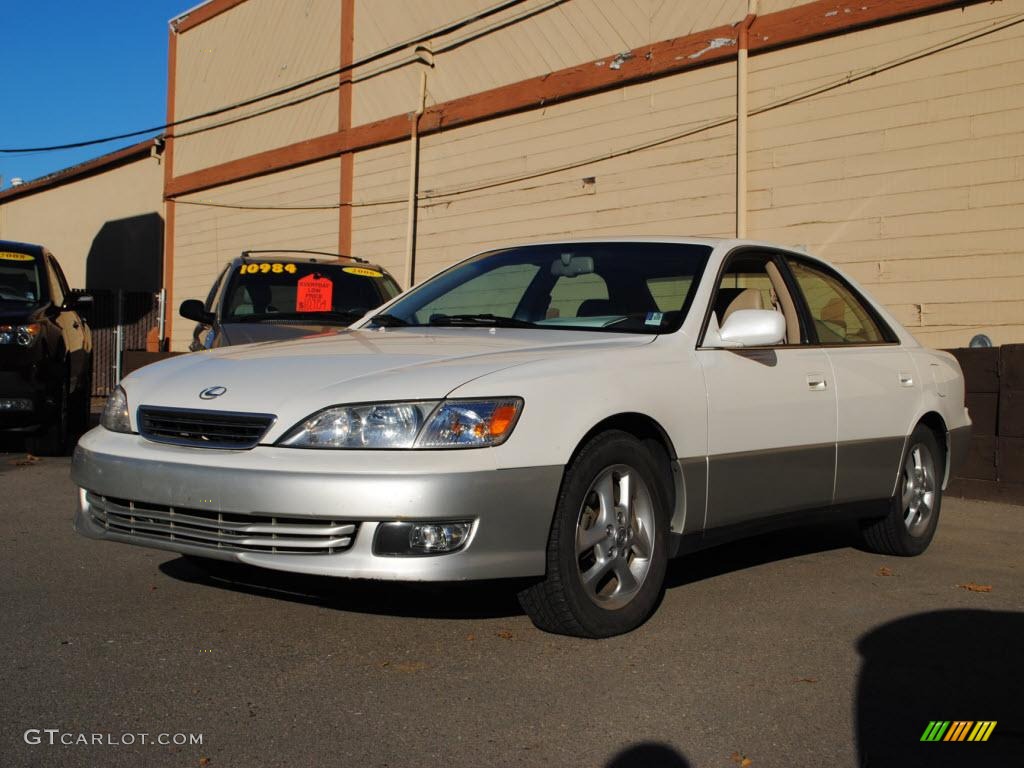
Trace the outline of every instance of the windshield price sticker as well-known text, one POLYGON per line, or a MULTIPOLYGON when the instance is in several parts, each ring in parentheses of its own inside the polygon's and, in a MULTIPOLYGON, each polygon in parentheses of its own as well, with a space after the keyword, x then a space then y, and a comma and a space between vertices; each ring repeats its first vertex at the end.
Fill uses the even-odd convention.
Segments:
POLYGON ((299 279, 297 283, 296 312, 321 312, 332 311, 332 301, 333 283, 325 277, 319 277, 314 273, 299 279))
POLYGON ((285 264, 279 263, 256 263, 244 264, 240 267, 239 274, 255 274, 259 273, 266 274, 270 273, 277 274, 287 273, 288 274, 295 274, 297 271, 297 265, 290 263, 285 264))
POLYGON ((375 278, 382 278, 383 274, 376 270, 360 267, 344 267, 343 271, 350 274, 375 278))
POLYGON ((0 259, 14 261, 34 261, 35 257, 31 255, 22 253, 12 252, 0 252, 0 259))

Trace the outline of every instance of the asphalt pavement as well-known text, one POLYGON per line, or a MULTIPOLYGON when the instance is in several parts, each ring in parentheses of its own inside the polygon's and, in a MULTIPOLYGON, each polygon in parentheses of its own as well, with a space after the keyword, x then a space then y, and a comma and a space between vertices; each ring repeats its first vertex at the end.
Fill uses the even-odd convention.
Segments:
POLYGON ((664 601, 651 621, 629 635, 598 642, 543 634, 520 612, 512 583, 420 587, 290 576, 238 566, 208 571, 175 554, 81 538, 71 526, 76 493, 66 458, 28 460, 22 453, 0 453, 0 766, 446 766, 673 766, 971 766, 1024 764, 1024 706, 1020 705, 1024 639, 1024 508, 947 498, 935 543, 915 560, 883 557, 857 550, 846 526, 806 528, 721 547, 673 562, 664 601), (923 731, 933 721, 998 721, 986 743, 921 743, 923 731))

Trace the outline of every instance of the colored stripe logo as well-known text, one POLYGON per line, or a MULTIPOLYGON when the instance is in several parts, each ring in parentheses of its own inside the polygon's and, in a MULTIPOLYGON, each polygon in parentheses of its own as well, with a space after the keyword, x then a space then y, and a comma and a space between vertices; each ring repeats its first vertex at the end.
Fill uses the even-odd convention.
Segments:
POLYGON ((970 741, 975 742, 987 741, 995 728, 997 721, 930 721, 919 741, 935 742, 939 741, 956 742, 970 741))

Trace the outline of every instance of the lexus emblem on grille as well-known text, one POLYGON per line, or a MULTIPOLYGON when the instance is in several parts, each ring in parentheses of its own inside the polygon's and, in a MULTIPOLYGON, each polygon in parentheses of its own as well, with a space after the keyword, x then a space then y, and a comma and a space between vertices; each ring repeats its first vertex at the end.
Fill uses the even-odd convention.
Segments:
POLYGON ((226 393, 227 392, 227 388, 223 386, 213 386, 205 389, 199 393, 199 397, 204 400, 212 400, 226 393))

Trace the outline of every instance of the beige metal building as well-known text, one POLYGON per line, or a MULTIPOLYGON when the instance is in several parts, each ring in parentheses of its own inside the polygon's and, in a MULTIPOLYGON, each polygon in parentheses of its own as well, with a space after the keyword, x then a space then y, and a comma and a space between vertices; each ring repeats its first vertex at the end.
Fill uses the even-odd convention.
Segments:
MULTIPOLYGON (((417 281, 483 247, 560 236, 652 234, 745 235, 801 246, 841 264, 868 287, 925 343, 941 347, 964 346, 979 332, 1001 345, 1024 339, 1024 0, 989 2, 934 0, 760 0, 431 0, 210 0, 171 22, 167 119, 179 122, 169 132, 161 170, 166 222, 164 279, 171 296, 167 318, 174 349, 185 349, 192 327, 172 311, 184 298, 203 297, 222 265, 244 248, 337 249, 380 261, 403 282, 417 281)), ((45 228, 14 226, 19 213, 0 194, 0 235, 41 239, 65 255, 45 228)), ((75 204, 82 211, 104 197, 82 187, 75 204)), ((151 177, 157 161, 139 161, 151 177)))
MULTIPOLYGON (((73 288, 86 288, 87 269, 92 258, 94 271, 105 268, 98 251, 108 252, 111 239, 124 239, 125 234, 138 240, 139 229, 153 229, 163 233, 164 202, 163 193, 162 142, 150 139, 25 184, 0 191, 0 239, 43 244, 56 256, 73 288)), ((157 239, 151 253, 135 255, 139 258, 161 259, 162 245, 157 239)))

